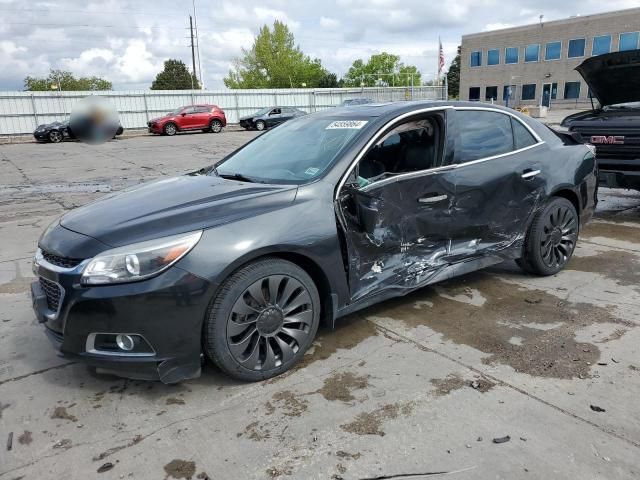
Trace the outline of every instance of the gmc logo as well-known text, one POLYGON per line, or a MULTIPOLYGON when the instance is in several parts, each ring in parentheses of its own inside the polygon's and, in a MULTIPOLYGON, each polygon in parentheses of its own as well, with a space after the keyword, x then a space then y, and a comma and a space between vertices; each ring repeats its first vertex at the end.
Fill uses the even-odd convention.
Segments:
POLYGON ((595 144, 624 144, 625 136, 591 136, 590 143, 595 144))

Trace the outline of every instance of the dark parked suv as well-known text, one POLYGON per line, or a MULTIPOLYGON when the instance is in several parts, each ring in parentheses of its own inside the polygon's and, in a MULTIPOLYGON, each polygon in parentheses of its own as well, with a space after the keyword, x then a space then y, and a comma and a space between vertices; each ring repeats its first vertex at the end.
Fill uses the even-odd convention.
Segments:
POLYGON ((31 285, 35 314, 62 355, 134 378, 154 378, 169 383, 199 375, 203 354, 228 374, 248 381, 268 378, 290 369, 311 345, 321 320, 330 324, 352 312, 455 276, 513 259, 527 272, 549 276, 561 270, 572 256, 581 226, 591 218, 596 202, 595 158, 587 145, 566 143, 541 123, 508 109, 468 102, 398 102, 328 110, 294 119, 257 137, 216 165, 194 173, 141 185, 68 212, 48 227, 39 240, 34 266, 38 281, 31 285))
POLYGON ((624 188, 640 190, 640 49, 596 56, 585 60, 577 69, 586 81, 592 93, 598 100, 600 106, 590 111, 575 114, 563 119, 562 126, 581 135, 584 142, 595 145, 601 185, 616 188, 624 188))

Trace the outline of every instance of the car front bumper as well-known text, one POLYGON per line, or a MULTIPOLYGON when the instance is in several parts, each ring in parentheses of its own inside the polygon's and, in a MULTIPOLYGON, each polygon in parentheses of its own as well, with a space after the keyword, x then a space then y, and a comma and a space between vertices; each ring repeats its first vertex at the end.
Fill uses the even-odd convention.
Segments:
POLYGON ((151 133, 161 134, 162 132, 162 128, 159 124, 155 123, 151 124, 152 123, 148 124, 148 131, 151 133))
POLYGON ((136 379, 159 380, 165 383, 172 383, 199 376, 201 365, 201 338, 202 326, 212 291, 212 283, 175 266, 156 277, 143 281, 119 285, 83 286, 79 283, 82 265, 72 269, 62 269, 38 258, 33 268, 39 279, 31 285, 33 307, 38 321, 44 324, 47 335, 60 356, 85 363, 105 372, 136 379), (94 342, 97 334, 104 338, 122 334, 137 336, 143 340, 144 349, 128 352, 117 348, 102 348, 94 342))

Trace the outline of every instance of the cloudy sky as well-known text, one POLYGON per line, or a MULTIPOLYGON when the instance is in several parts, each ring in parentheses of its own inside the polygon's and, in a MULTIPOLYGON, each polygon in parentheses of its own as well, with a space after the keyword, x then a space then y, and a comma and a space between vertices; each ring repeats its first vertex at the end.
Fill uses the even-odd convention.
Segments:
MULTIPOLYGON (((222 82, 233 58, 239 55, 242 47, 250 48, 255 34, 261 25, 280 19, 290 27, 304 52, 320 59, 327 68, 341 76, 347 71, 353 60, 383 51, 399 54, 405 63, 417 65, 427 79, 435 75, 439 35, 443 43, 447 65, 453 57, 462 34, 536 22, 541 14, 548 20, 638 6, 638 0, 463 0, 435 2, 424 0, 258 0, 195 0, 204 85, 209 89, 225 88, 222 82)), ((49 0, 26 2, 22 0, 0 0, 0 90, 22 90, 25 75, 45 76, 51 68, 69 70, 80 76, 101 76, 111 81, 117 90, 147 89, 166 58, 180 58, 190 65, 188 17, 192 7, 191 0, 49 0)))

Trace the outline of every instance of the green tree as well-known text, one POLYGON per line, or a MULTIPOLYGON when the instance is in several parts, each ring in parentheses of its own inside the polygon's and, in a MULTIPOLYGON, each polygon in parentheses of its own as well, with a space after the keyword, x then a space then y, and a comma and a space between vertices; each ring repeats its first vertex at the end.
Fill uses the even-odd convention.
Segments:
POLYGON ((456 56, 451 63, 447 73, 448 94, 450 98, 459 98, 460 72, 460 66, 461 48, 459 45, 458 47, 456 56))
POLYGON ((355 60, 344 78, 345 86, 355 87, 363 85, 366 86, 408 86, 413 85, 418 86, 421 82, 421 75, 416 66, 410 65, 406 65, 400 61, 400 56, 383 52, 379 54, 372 55, 366 63, 361 59, 355 60))
POLYGON ((152 83, 151 90, 177 90, 200 89, 200 85, 195 75, 189 72, 184 62, 176 59, 169 59, 164 62, 164 67, 162 71, 158 73, 155 79, 152 83))
POLYGON ((236 58, 233 67, 224 79, 225 85, 230 88, 266 88, 319 87, 321 82, 327 83, 329 74, 323 67, 319 59, 312 59, 301 51, 300 47, 295 44, 295 40, 293 35, 285 24, 276 20, 271 30, 266 24, 260 30, 254 41, 252 49, 242 49, 242 57, 236 58))
POLYGON ((318 87, 321 88, 337 88, 340 86, 340 82, 338 79, 336 74, 332 73, 327 73, 319 80, 318 87))
POLYGON ((52 69, 46 78, 40 78, 28 76, 24 79, 25 90, 32 91, 47 91, 59 89, 63 91, 85 91, 108 90, 112 90, 112 83, 104 79, 97 77, 84 77, 76 78, 70 71, 56 70, 52 69))

